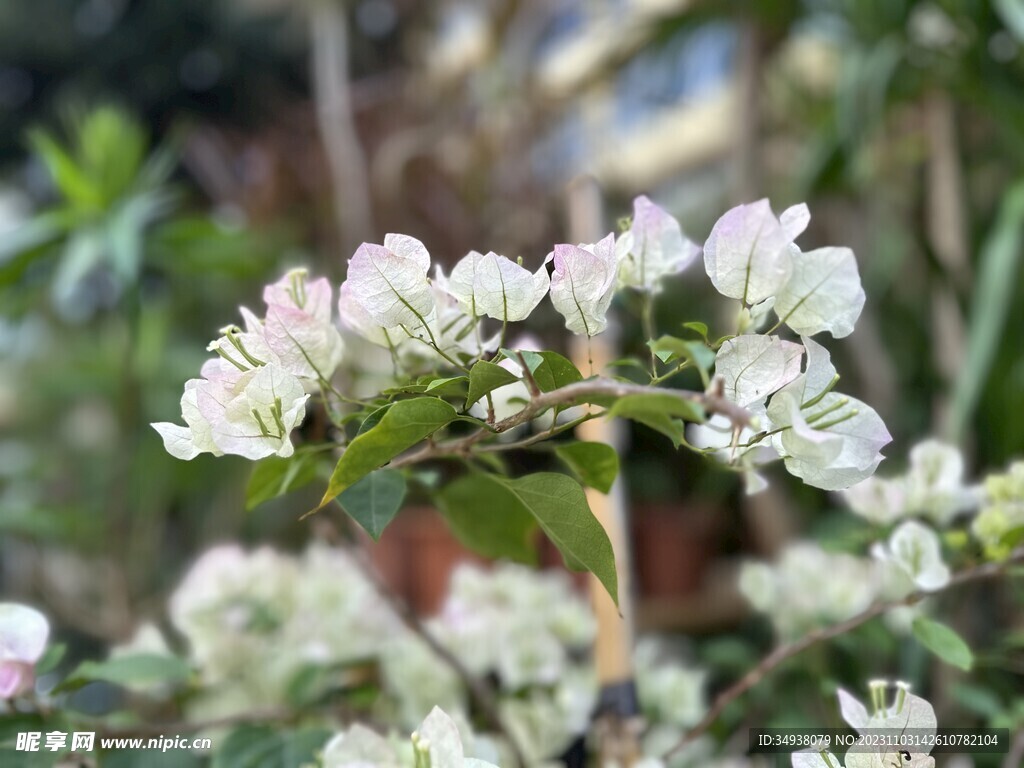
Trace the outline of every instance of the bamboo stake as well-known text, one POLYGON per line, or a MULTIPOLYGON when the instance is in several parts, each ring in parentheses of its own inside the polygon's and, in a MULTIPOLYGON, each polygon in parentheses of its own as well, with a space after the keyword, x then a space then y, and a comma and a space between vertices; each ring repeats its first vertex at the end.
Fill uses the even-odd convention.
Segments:
MULTIPOLYGON (((595 659, 600 694, 595 723, 601 765, 630 766, 641 757, 639 741, 640 726, 632 660, 633 634, 633 616, 628 533, 624 488, 620 478, 608 496, 588 487, 585 492, 591 509, 608 534, 615 556, 619 590, 618 609, 595 577, 589 579, 590 594, 597 620, 595 659)), ((569 231, 573 242, 596 242, 602 235, 602 209, 601 192, 592 178, 580 178, 570 183, 568 191, 569 231)), ((575 364, 587 375, 601 372, 614 357, 615 349, 613 328, 595 338, 575 337, 571 354, 575 364)), ((621 453, 621 434, 613 420, 596 419, 582 424, 575 430, 581 440, 606 442, 621 453)))

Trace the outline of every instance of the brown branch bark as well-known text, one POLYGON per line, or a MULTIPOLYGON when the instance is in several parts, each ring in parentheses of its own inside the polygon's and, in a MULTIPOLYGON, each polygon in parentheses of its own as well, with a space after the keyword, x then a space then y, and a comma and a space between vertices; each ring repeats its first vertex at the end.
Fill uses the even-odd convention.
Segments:
MULTIPOLYGON (((619 397, 650 394, 668 395, 703 407, 708 414, 720 414, 726 416, 737 428, 750 424, 751 415, 747 410, 726 399, 723 392, 721 380, 716 378, 707 392, 699 392, 663 388, 598 377, 575 383, 547 392, 536 394, 522 410, 498 422, 490 429, 481 429, 462 438, 434 443, 429 443, 392 461, 389 466, 395 468, 419 463, 436 458, 451 456, 468 455, 473 446, 486 439, 531 421, 534 417, 555 406, 577 404, 593 397, 619 397)), ((509 444, 508 448, 516 447, 516 444, 509 444)))
POLYGON ((1005 561, 984 564, 963 570, 953 575, 948 584, 940 590, 930 592, 916 591, 901 599, 877 603, 843 622, 815 630, 792 642, 778 646, 742 677, 718 695, 706 715, 681 738, 662 758, 667 760, 711 727, 728 705, 752 688, 784 662, 816 644, 842 635, 895 608, 913 605, 924 599, 941 593, 959 585, 1004 574, 1011 565, 1024 563, 1024 549, 1018 549, 1005 561))

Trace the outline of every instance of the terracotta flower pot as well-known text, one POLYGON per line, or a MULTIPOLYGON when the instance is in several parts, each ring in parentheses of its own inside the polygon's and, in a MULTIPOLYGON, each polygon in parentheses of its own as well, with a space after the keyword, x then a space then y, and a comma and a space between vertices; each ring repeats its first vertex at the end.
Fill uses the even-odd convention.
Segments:
POLYGON ((707 567, 715 556, 720 517, 719 511, 705 506, 665 505, 640 505, 633 509, 631 520, 633 540, 633 565, 640 595, 647 597, 665 597, 692 594, 698 590, 707 567))
POLYGON ((403 510, 386 530, 377 544, 371 548, 374 560, 388 584, 408 601, 420 615, 429 615, 439 609, 447 592, 452 571, 461 562, 470 561, 480 563, 481 559, 464 548, 450 531, 441 515, 431 507, 410 507, 403 510))

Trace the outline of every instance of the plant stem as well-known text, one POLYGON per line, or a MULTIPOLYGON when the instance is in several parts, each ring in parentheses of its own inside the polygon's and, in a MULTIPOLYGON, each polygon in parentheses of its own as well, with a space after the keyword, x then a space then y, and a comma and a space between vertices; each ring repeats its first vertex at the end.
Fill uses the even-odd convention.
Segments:
POLYGON ((651 373, 652 381, 657 378, 657 357, 653 349, 650 347, 649 342, 653 341, 655 332, 653 312, 654 308, 653 294, 645 290, 642 295, 641 321, 645 344, 647 344, 650 354, 651 373))

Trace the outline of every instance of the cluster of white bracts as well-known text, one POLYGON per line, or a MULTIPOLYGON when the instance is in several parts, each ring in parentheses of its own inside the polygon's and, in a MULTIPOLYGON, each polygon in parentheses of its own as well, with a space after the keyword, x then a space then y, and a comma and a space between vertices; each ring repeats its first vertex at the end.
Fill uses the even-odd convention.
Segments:
MULTIPOLYGON (((744 470, 751 493, 765 484, 754 470, 758 464, 781 457, 791 473, 818 487, 841 490, 871 475, 882 458, 880 449, 891 440, 883 422, 869 406, 831 391, 837 377, 827 351, 809 337, 824 330, 837 338, 851 333, 865 298, 852 252, 842 247, 803 252, 793 243, 811 218, 805 205, 794 206, 776 217, 766 199, 729 210, 716 224, 703 248, 705 270, 720 294, 742 301, 740 333, 720 346, 715 365, 729 399, 758 416, 761 439, 752 430, 737 436, 720 416, 691 434, 691 443, 714 450, 744 470), (801 344, 754 332, 773 309, 782 324, 801 336, 801 344)), ((486 335, 481 327, 486 318, 505 324, 525 320, 547 294, 572 333, 594 336, 607 328, 607 312, 616 290, 627 287, 653 296, 665 277, 685 269, 703 250, 684 236, 678 221, 645 197, 638 197, 630 227, 617 238, 612 233, 595 244, 558 244, 535 271, 496 253, 469 252, 446 276, 438 265, 431 280, 431 258, 423 243, 407 235, 388 234, 381 245, 363 243, 349 261, 347 280, 339 287, 337 309, 342 327, 397 354, 410 349, 459 365, 496 350, 499 334, 486 335)), ((307 390, 329 381, 342 356, 342 340, 332 319, 333 291, 325 279, 307 281, 304 272, 295 271, 265 290, 266 316, 262 321, 243 308, 244 328, 231 327, 209 348, 219 355, 203 367, 202 378, 188 381, 181 403, 185 425, 155 424, 171 454, 186 460, 204 452, 237 454, 252 459, 292 453, 289 432, 302 421, 307 390)))
POLYGON ((332 320, 332 289, 326 279, 307 280, 305 270, 294 270, 263 290, 267 311, 263 321, 243 307, 244 329, 230 325, 207 349, 217 354, 202 366, 202 378, 187 381, 180 405, 185 427, 165 422, 152 425, 162 435, 167 452, 187 461, 202 453, 235 454, 254 460, 273 455, 288 457, 294 450, 288 435, 304 419, 307 387, 331 379, 342 359, 342 339, 332 320))
POLYGON ((872 475, 883 458, 879 450, 892 440, 881 418, 867 404, 831 391, 838 379, 828 351, 810 337, 825 331, 838 339, 851 333, 865 300, 853 252, 846 248, 823 248, 803 253, 794 242, 811 219, 806 205, 793 206, 776 217, 766 199, 728 211, 715 225, 704 247, 705 270, 721 294, 743 301, 747 331, 725 342, 718 351, 714 369, 722 377, 726 396, 758 416, 757 428, 734 434, 728 420, 721 416, 691 430, 690 441, 702 448, 719 449, 719 455, 743 469, 749 493, 763 489, 765 482, 755 471, 757 466, 782 457, 788 471, 811 485, 830 490, 844 489, 872 475), (800 336, 801 344, 754 332, 772 309, 779 319, 775 327, 786 325, 800 336))

